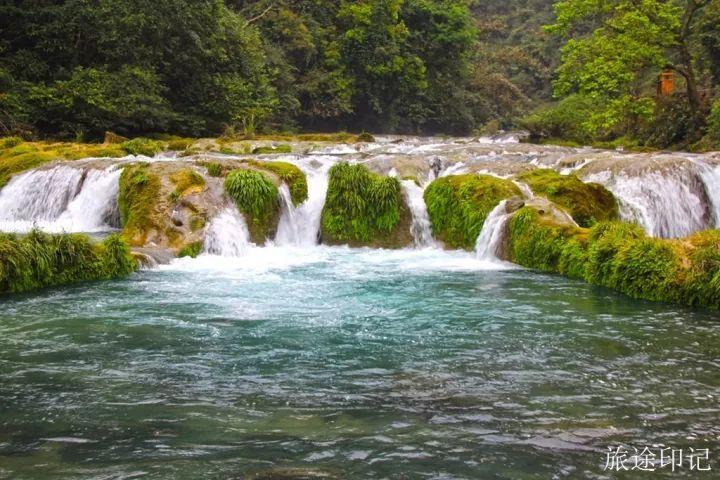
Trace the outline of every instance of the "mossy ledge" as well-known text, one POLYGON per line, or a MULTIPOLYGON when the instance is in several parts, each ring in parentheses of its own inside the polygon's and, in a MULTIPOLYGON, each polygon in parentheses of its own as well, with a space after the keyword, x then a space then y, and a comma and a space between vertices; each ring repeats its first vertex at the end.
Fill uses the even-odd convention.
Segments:
POLYGON ((511 181, 487 175, 466 174, 439 178, 432 182, 426 190, 424 196, 435 237, 444 243, 446 247, 473 250, 478 236, 488 214, 504 199, 521 196, 520 190, 511 181))
POLYGON ((285 182, 288 186, 294 206, 298 206, 308 199, 308 187, 306 175, 300 168, 290 163, 277 161, 260 161, 250 160, 246 163, 255 167, 272 173, 279 177, 281 181, 285 182))
POLYGON ((323 243, 334 245, 345 244, 352 246, 369 246, 385 248, 402 248, 412 243, 410 231, 411 215, 404 201, 399 181, 395 178, 385 177, 372 172, 362 165, 351 165, 347 163, 339 163, 330 168, 328 189, 325 206, 322 213, 322 237, 323 243))
POLYGON ((267 240, 273 238, 277 229, 280 213, 280 207, 278 199, 278 189, 267 175, 259 171, 243 169, 231 171, 225 180, 225 189, 240 211, 245 215, 250 233, 251 239, 255 244, 263 244, 267 240))
POLYGON ((535 194, 543 196, 564 208, 581 227, 590 227, 599 221, 614 220, 618 219, 618 204, 612 193, 600 184, 594 183, 584 183, 574 174, 562 175, 552 169, 539 169, 526 172, 518 176, 518 180, 527 184, 535 194))
POLYGON ((150 166, 146 163, 139 163, 125 167, 121 175, 119 189, 119 206, 121 221, 123 228, 123 236, 132 246, 144 246, 149 232, 160 229, 160 223, 157 217, 156 206, 158 202, 161 186, 160 178, 150 171, 150 166))
POLYGON ((720 309, 720 230, 710 230, 698 233, 684 239, 668 240, 649 237, 638 226, 617 221, 599 222, 590 229, 558 224, 542 212, 525 206, 511 219, 509 227, 509 242, 510 260, 522 266, 584 280, 589 283, 614 289, 635 298, 720 309))
POLYGON ((37 231, 31 231, 28 235, 21 236, 10 234, 0 234, 0 293, 17 293, 30 291, 52 286, 57 286, 85 281, 104 280, 123 277, 135 271, 138 265, 131 255, 127 244, 117 235, 111 235, 100 243, 93 243, 87 235, 76 234, 50 235, 37 231))

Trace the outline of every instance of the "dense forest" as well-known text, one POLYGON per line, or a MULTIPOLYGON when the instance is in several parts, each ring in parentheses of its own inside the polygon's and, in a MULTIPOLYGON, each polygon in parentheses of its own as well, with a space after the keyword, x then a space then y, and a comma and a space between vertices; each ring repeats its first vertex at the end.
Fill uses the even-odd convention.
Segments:
POLYGON ((0 134, 30 137, 99 138, 108 130, 125 135, 162 132, 192 136, 290 131, 346 130, 375 132, 468 134, 507 128, 525 128, 536 140, 590 143, 604 142, 656 147, 714 148, 720 140, 720 102, 716 93, 720 75, 720 0, 607 0, 602 2, 537 0, 192 0, 9 0, 0 5, 0 134), (658 76, 663 71, 673 73, 672 93, 658 95, 658 76))

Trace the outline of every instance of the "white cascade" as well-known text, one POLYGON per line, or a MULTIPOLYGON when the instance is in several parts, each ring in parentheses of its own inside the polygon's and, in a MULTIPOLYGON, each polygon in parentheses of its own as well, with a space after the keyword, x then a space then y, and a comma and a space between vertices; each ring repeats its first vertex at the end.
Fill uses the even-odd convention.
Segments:
POLYGON ((308 199, 299 206, 293 205, 288 187, 284 183, 280 188, 280 195, 282 211, 277 233, 275 239, 275 244, 281 246, 289 245, 302 246, 313 246, 319 243, 321 217, 325 202, 328 186, 328 172, 335 160, 322 157, 304 158, 298 160, 289 159, 306 173, 308 188, 308 199))
POLYGON ((513 182, 518 188, 526 199, 531 199, 535 197, 534 193, 529 185, 526 183, 515 180, 513 180, 513 182))
POLYGON ((436 247, 437 243, 432 236, 431 224, 424 197, 424 189, 416 184, 414 180, 404 180, 401 182, 407 203, 412 215, 411 234, 416 248, 421 248, 436 247))
POLYGON ((711 165, 698 159, 690 159, 697 166, 699 175, 703 182, 710 205, 714 228, 720 228, 720 165, 711 165))
POLYGON ((87 174, 80 193, 70 202, 66 210, 61 214, 56 223, 62 230, 89 232, 120 226, 120 218, 118 206, 119 182, 122 170, 113 167, 107 170, 90 170, 87 174))
POLYGON ((507 223, 512 215, 507 213, 507 201, 503 200, 489 213, 484 223, 481 231, 476 242, 475 252, 478 259, 488 261, 500 261, 499 255, 501 254, 501 249, 504 238, 507 223))
POLYGON ((590 175, 582 180, 589 182, 601 183, 612 192, 618 200, 620 208, 620 215, 623 220, 639 223, 649 235, 664 238, 677 238, 686 236, 709 227, 711 222, 708 209, 708 200, 702 180, 693 168, 673 168, 672 170, 647 172, 637 176, 631 176, 622 172, 614 174, 609 171, 590 175))
POLYGON ((211 221, 206 230, 203 253, 213 255, 228 257, 240 257, 246 254, 251 245, 248 227, 243 216, 234 205, 227 207, 222 211, 211 221))
POLYGON ((119 216, 117 208, 117 200, 121 170, 112 167, 105 170, 90 169, 86 171, 66 166, 58 166, 53 168, 34 170, 14 177, 0 193, 0 229, 4 231, 25 232, 35 227, 51 232, 91 232, 104 231, 119 227, 119 216))

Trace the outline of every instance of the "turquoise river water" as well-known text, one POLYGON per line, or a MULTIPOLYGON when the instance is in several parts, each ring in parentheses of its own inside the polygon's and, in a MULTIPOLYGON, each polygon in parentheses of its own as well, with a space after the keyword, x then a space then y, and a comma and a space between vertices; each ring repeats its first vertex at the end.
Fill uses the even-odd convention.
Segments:
POLYGON ((720 434, 720 334, 717 313, 638 301, 586 284, 524 270, 491 268, 468 254, 429 250, 396 252, 319 247, 300 250, 271 248, 254 249, 244 258, 201 257, 138 273, 126 280, 53 289, 34 294, 0 297, 0 478, 104 479, 351 478, 513 479, 715 477, 720 434), (629 472, 619 476, 603 471, 608 447, 617 445, 709 448, 713 472, 629 472))

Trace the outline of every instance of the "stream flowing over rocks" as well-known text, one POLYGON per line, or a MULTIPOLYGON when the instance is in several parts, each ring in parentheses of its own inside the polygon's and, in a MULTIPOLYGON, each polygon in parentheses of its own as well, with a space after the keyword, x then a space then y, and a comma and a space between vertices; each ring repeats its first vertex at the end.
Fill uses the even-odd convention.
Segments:
MULTIPOLYGON (((506 135, 493 138, 452 138, 380 137, 371 143, 341 144, 290 142, 292 154, 242 155, 212 153, 213 141, 198 142, 209 150, 184 157, 170 151, 152 158, 92 159, 52 164, 17 175, 0 192, 0 228, 4 231, 25 232, 34 227, 53 232, 104 232, 121 228, 118 206, 118 184, 123 167, 138 161, 147 162, 151 171, 161 178, 160 208, 168 226, 156 225, 148 233, 143 244, 135 247, 172 249, 193 242, 205 242, 205 252, 230 251, 241 255, 243 240, 221 239, 219 235, 244 235, 239 221, 230 222, 229 204, 220 179, 209 176, 206 165, 215 163, 231 169, 248 159, 256 162, 279 161, 297 165, 307 177, 308 199, 293 206, 287 186, 277 177, 281 212, 273 240, 274 245, 308 246, 321 242, 321 217, 328 187, 328 173, 332 165, 341 162, 360 164, 379 174, 397 177, 401 182, 404 200, 412 217, 410 233, 415 248, 437 247, 423 198, 423 191, 435 177, 479 173, 513 180, 527 199, 534 195, 531 189, 513 177, 529 170, 543 168, 552 169, 564 175, 575 174, 583 181, 599 183, 612 192, 617 199, 621 219, 639 224, 650 235, 662 238, 680 238, 701 230, 720 227, 720 154, 658 153, 627 153, 586 148, 571 148, 518 143, 516 136, 506 135), (174 202, 167 200, 174 187, 169 177, 188 168, 205 178, 206 186, 174 202), (238 225, 237 231, 230 231, 229 225, 238 225)), ((273 147, 273 142, 258 141, 253 146, 273 147)))

